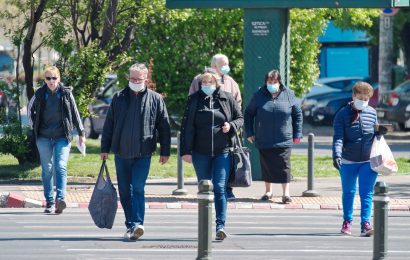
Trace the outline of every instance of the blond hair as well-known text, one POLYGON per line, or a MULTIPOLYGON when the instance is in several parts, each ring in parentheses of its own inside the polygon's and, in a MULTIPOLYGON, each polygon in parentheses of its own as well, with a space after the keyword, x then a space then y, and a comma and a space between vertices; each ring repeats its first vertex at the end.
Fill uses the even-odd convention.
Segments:
POLYGON ((360 94, 368 96, 369 98, 373 96, 373 89, 371 85, 369 83, 361 81, 359 81, 353 86, 352 90, 354 95, 360 94))
POLYGON ((202 83, 204 79, 214 79, 216 84, 216 87, 219 87, 217 75, 214 73, 210 72, 207 72, 203 73, 200 77, 200 82, 202 83))
POLYGON ((56 74, 60 79, 60 73, 59 69, 55 66, 47 66, 44 70, 44 76, 45 76, 47 72, 56 74))

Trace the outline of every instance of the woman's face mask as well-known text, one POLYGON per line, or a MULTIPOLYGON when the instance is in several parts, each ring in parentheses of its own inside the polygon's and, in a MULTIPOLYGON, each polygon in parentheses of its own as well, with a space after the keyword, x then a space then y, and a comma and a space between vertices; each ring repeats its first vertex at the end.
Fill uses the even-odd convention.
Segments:
POLYGON ((362 110, 366 108, 367 107, 368 107, 369 100, 362 100, 357 98, 353 98, 353 102, 354 106, 357 110, 362 110))
POLYGON ((280 87, 279 83, 269 84, 268 82, 267 87, 268 91, 273 94, 278 92, 279 90, 279 85, 280 87))
POLYGON ((207 96, 208 94, 208 96, 213 94, 216 89, 216 85, 212 84, 204 84, 206 85, 202 85, 201 89, 207 96))

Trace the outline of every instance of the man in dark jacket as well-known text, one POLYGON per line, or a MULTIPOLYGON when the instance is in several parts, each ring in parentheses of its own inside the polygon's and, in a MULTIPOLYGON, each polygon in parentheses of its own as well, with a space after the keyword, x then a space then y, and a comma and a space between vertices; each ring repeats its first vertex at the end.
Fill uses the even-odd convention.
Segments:
POLYGON ((114 95, 112 102, 109 109, 103 129, 101 144, 101 160, 107 160, 110 149, 115 155, 115 162, 120 199, 125 215, 126 220, 125 223, 127 230, 125 237, 135 241, 144 234, 145 197, 144 192, 145 185, 149 170, 152 154, 156 151, 157 133, 160 145, 160 157, 159 161, 162 165, 168 161, 170 154, 170 146, 171 140, 169 120, 165 104, 161 95, 147 88, 146 84, 147 82, 148 70, 144 64, 133 64, 129 70, 129 86, 114 95))

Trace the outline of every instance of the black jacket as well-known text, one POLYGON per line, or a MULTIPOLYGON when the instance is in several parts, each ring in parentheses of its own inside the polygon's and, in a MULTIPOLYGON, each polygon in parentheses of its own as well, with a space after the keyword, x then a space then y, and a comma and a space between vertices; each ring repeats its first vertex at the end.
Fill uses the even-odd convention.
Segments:
MULTIPOLYGON (((160 145, 160 156, 170 156, 170 151, 171 137, 169 120, 166 107, 161 95, 147 88, 141 93, 142 97, 141 103, 142 107, 141 111, 142 115, 141 124, 141 140, 140 156, 150 156, 156 150, 157 132, 158 134, 160 145)), ((128 87, 116 93, 113 98, 104 124, 101 141, 101 153, 107 153, 111 150, 114 154, 118 154, 122 131, 127 112, 128 112, 130 101, 130 95, 133 94, 131 88, 128 87)))
MULTIPOLYGON (((71 87, 66 87, 60 83, 59 90, 61 95, 62 109, 63 126, 66 137, 68 141, 72 141, 72 132, 75 126, 80 136, 84 135, 84 129, 81 118, 78 111, 75 100, 73 96, 71 91, 71 87)), ((46 100, 47 85, 44 85, 36 91, 28 106, 29 115, 36 138, 38 137, 38 133, 40 124, 40 116, 44 107, 46 100)))
MULTIPOLYGON (((189 96, 181 126, 180 147, 180 156, 184 155, 191 154, 194 147, 194 143, 196 131, 194 123, 197 110, 198 100, 203 97, 201 91, 198 91, 193 94, 189 96)), ((221 90, 217 90, 213 95, 213 98, 217 100, 221 106, 222 110, 231 126, 230 130, 228 134, 231 140, 231 144, 236 133, 242 126, 244 121, 243 116, 241 112, 238 104, 230 93, 221 90)), ((212 142, 212 140, 201 140, 204 142, 212 142)))

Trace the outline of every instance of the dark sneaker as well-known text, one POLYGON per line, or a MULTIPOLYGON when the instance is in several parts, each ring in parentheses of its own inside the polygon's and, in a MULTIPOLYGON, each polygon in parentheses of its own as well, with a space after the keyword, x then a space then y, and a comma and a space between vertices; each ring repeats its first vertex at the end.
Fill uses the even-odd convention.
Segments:
POLYGON ((219 241, 223 241, 227 236, 226 231, 225 233, 224 229, 218 229, 216 233, 216 237, 215 240, 219 241))
POLYGON ((261 198, 262 201, 267 201, 271 199, 272 199, 273 195, 272 193, 268 192, 266 192, 261 198))
POLYGON ((66 204, 64 200, 57 200, 56 203, 56 207, 55 212, 56 214, 60 214, 64 212, 62 211, 66 208, 66 204))
POLYGON ((285 204, 290 204, 288 203, 292 202, 292 200, 290 196, 283 196, 282 199, 282 203, 285 204))
POLYGON ((365 221, 361 226, 361 235, 359 236, 364 237, 369 237, 373 235, 373 229, 369 222, 367 221, 365 221))
POLYGON ((343 234, 347 235, 351 235, 351 222, 347 221, 344 221, 342 225, 342 228, 340 232, 343 234))
POLYGON ((44 213, 52 213, 55 209, 54 203, 51 203, 47 202, 46 205, 46 209, 45 207, 44 213))
POLYGON ((231 189, 229 190, 227 190, 226 195, 226 197, 228 201, 232 201, 236 199, 236 198, 231 189))
POLYGON ((130 235, 130 239, 133 240, 137 240, 143 235, 145 230, 143 226, 142 225, 138 225, 132 229, 130 235))

